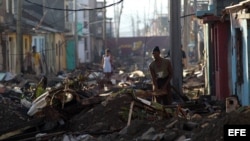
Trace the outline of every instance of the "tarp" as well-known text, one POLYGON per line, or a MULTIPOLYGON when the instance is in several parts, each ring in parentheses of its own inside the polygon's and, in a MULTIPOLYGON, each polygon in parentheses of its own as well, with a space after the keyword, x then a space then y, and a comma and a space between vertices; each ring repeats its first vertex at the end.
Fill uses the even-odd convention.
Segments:
POLYGON ((66 50, 66 54, 67 52, 66 56, 67 70, 74 70, 76 68, 75 57, 75 41, 73 40, 68 40, 67 43, 66 50))

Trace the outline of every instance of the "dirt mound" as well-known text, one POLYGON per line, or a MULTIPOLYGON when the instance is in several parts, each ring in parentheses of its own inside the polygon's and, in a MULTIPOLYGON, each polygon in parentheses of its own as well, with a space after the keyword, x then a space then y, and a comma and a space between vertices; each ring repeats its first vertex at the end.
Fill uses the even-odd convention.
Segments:
POLYGON ((90 107, 82 111, 82 112, 78 114, 70 120, 69 129, 73 131, 88 131, 88 132, 113 131, 119 130, 124 127, 127 123, 120 113, 123 109, 128 109, 130 104, 132 100, 132 97, 128 94, 122 94, 115 97, 111 96, 104 101, 102 103, 90 108, 90 107))

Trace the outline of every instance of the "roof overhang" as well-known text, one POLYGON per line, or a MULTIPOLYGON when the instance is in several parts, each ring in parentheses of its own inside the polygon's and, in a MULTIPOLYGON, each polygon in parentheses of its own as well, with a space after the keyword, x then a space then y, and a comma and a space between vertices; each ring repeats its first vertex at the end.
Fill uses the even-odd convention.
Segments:
POLYGON ((250 8, 250 0, 246 0, 241 2, 238 4, 237 4, 230 6, 226 7, 223 11, 224 14, 236 13, 244 9, 246 9, 250 8))
POLYGON ((207 16, 206 16, 202 18, 203 23, 207 23, 212 22, 221 21, 221 18, 217 16, 211 15, 207 16))
POLYGON ((207 11, 197 11, 196 13, 196 17, 199 18, 204 18, 202 17, 214 15, 213 11, 209 10, 205 10, 207 11))

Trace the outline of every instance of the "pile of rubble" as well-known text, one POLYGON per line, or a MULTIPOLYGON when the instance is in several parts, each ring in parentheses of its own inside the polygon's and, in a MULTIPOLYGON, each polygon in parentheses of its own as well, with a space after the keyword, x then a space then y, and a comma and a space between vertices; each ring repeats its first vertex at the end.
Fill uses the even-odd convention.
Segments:
POLYGON ((3 73, 1 78, 0 97, 0 140, 49 140, 68 141, 73 140, 80 141, 118 141, 116 140, 130 141, 134 140, 141 141, 198 141, 223 140, 223 126, 226 124, 249 124, 250 111, 248 107, 240 107, 236 110, 229 113, 225 111, 225 101, 213 101, 210 96, 203 94, 204 80, 201 74, 194 70, 189 70, 185 72, 183 88, 184 94, 180 94, 173 88, 173 92, 175 96, 175 102, 171 105, 162 105, 151 100, 152 93, 149 76, 140 71, 136 71, 129 73, 119 72, 114 74, 112 82, 108 83, 102 79, 102 73, 95 71, 78 71, 66 73, 51 77, 41 77, 37 78, 31 75, 21 75, 10 77, 7 73, 3 73))

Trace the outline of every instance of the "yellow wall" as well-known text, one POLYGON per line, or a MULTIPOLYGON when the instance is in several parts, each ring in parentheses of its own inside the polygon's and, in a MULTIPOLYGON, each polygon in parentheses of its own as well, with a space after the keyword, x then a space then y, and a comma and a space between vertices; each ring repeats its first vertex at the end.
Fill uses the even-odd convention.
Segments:
POLYGON ((58 71, 66 69, 66 45, 65 38, 63 34, 55 34, 55 46, 54 50, 55 48, 56 64, 56 72, 58 72, 58 71))
POLYGON ((16 42, 16 34, 14 33, 9 33, 8 32, 6 41, 7 53, 7 71, 14 73, 18 72, 17 71, 16 69, 18 68, 16 67, 18 63, 19 63, 21 62, 17 62, 17 57, 16 42))
MULTIPOLYGON (((46 48, 46 51, 47 49, 49 53, 47 55, 46 62, 48 62, 48 73, 51 73, 51 67, 53 67, 53 72, 56 73, 60 70, 62 70, 66 69, 66 49, 65 38, 63 34, 55 33, 56 34, 51 34, 47 36, 47 40, 45 44, 46 48), (59 53, 60 50, 60 55, 59 53)), ((17 60, 17 48, 16 37, 16 33, 10 33, 8 34, 7 35, 7 41, 6 39, 7 44, 7 48, 9 51, 9 52, 6 57, 7 57, 8 62, 7 67, 7 71, 14 72, 12 73, 17 73, 17 63, 20 63, 20 60, 17 60)), ((22 42, 23 52, 22 50, 23 60, 25 56, 25 54, 29 51, 31 51, 32 36, 25 34, 27 35, 23 35, 22 42)))
POLYGON ((32 43, 31 39, 31 35, 23 35, 23 42, 22 40, 23 47, 23 51, 24 57, 27 52, 31 52, 32 51, 31 48, 31 41, 32 43))

